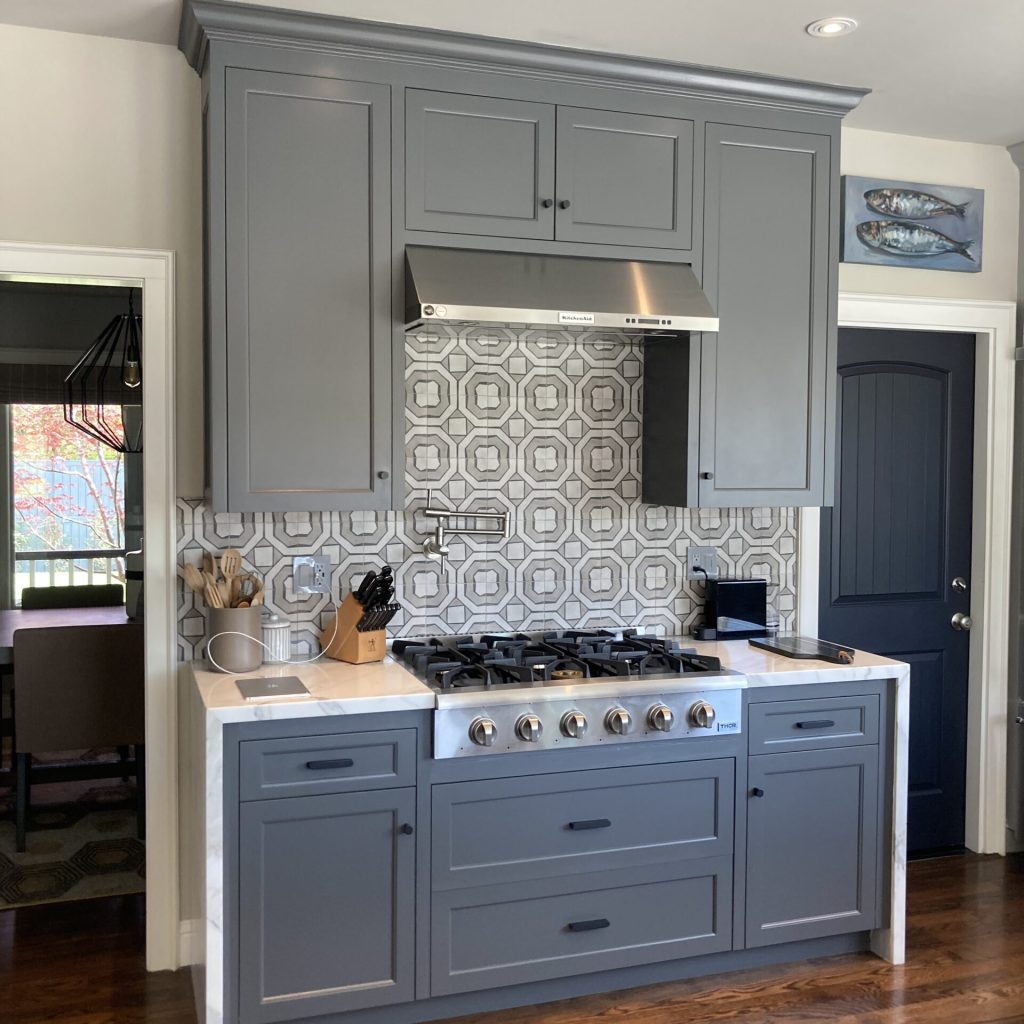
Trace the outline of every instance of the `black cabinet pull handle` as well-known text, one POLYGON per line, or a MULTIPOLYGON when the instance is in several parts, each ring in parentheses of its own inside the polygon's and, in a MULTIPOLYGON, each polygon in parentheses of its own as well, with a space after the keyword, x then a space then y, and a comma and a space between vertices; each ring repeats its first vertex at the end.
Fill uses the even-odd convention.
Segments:
POLYGON ((595 919, 586 921, 572 922, 568 924, 568 930, 572 932, 582 932, 603 929, 611 926, 609 919, 595 919))
POLYGON ((578 831, 599 829, 611 827, 612 822, 608 819, 594 819, 568 822, 568 829, 578 831))
POLYGON ((806 729, 810 730, 831 728, 835 726, 834 720, 814 720, 812 721, 803 721, 795 723, 795 727, 799 729, 806 729))
POLYGON ((406 835, 410 835, 414 833, 414 828, 410 823, 405 823, 400 826, 399 830, 401 834, 406 835))
POLYGON ((571 204, 569 199, 560 200, 558 204, 559 208, 564 210, 569 208, 571 204))
POLYGON ((546 209, 552 207, 554 203, 553 199, 549 198, 545 198, 540 201, 540 206, 546 209))
POLYGON ((349 758, 334 759, 314 760, 306 762, 306 768, 310 770, 328 770, 340 768, 348 768, 354 766, 354 761, 349 758))
POLYGON ((751 789, 751 796, 760 798, 764 796, 766 792, 761 788, 755 787, 751 789))

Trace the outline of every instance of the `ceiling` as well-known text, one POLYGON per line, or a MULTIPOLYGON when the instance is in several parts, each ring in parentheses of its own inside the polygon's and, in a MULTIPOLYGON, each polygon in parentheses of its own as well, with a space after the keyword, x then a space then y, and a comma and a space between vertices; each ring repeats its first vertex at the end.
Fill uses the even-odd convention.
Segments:
MULTIPOLYGON (((884 131, 1004 145, 1024 140, 1024 59, 1020 56, 1024 29, 1024 4, 1019 0, 795 0, 519 0, 512 3, 458 0, 248 0, 255 5, 343 15, 758 72, 838 84, 869 87, 874 91, 847 119, 850 125, 884 131), (815 19, 836 14, 856 18, 861 26, 851 37, 816 40, 803 33, 804 26, 815 19)), ((169 44, 175 44, 181 0, 0 0, 0 22, 169 44)))

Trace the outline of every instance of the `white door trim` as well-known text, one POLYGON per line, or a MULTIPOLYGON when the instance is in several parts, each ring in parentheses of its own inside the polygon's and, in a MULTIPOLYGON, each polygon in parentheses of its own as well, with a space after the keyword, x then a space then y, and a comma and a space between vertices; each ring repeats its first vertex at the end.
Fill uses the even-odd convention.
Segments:
POLYGON ((147 835, 146 852, 146 961, 148 970, 175 969, 179 966, 177 744, 175 597, 176 577, 174 499, 174 252, 0 241, 0 279, 130 285, 143 287, 145 367, 144 472, 144 556, 145 590, 147 835))
MULTIPOLYGON (((971 614, 975 624, 970 640, 966 818, 966 845, 977 853, 1006 853, 1007 723, 1009 688, 1008 660, 1015 361, 1015 306, 1010 302, 840 293, 838 318, 841 326, 967 333, 976 335, 976 351, 971 614)), ((797 629, 814 637, 818 631, 819 509, 799 510, 797 629)))

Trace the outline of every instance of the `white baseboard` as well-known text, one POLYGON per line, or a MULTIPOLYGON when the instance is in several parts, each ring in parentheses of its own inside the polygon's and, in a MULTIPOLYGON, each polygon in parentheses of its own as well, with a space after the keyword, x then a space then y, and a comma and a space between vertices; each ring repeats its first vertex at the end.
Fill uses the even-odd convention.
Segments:
POLYGON ((186 967, 203 962, 203 940, 202 921, 198 919, 180 921, 179 926, 179 963, 181 967, 186 967))

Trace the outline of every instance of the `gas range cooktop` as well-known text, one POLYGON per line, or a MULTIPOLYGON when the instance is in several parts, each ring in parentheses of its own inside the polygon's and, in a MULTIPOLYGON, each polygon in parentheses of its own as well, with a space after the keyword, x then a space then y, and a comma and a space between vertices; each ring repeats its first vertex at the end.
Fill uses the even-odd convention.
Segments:
POLYGON ((437 692, 506 690, 579 683, 585 680, 634 679, 651 676, 706 674, 728 674, 717 658, 698 655, 694 649, 683 649, 675 641, 626 629, 619 632, 604 630, 570 630, 539 633, 493 634, 393 641, 392 651, 437 692))
POLYGON ((539 633, 493 634, 393 641, 392 654, 435 691, 434 758, 575 748, 583 746, 731 735, 741 732, 743 676, 722 667, 720 660, 681 647, 677 642, 630 629, 620 631, 580 629, 539 633))

